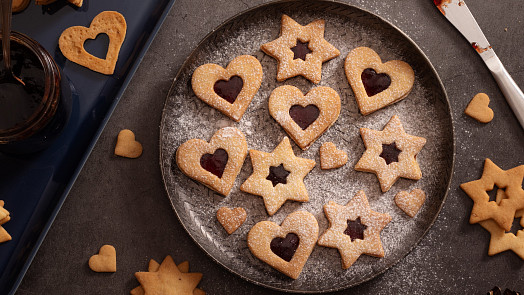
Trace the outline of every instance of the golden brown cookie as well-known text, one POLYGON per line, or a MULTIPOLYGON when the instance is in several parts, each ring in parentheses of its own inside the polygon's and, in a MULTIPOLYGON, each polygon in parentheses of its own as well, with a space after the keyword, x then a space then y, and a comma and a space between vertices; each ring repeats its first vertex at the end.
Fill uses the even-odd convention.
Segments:
POLYGON ((366 47, 359 47, 354 49, 347 55, 344 66, 347 79, 354 92, 356 100, 362 115, 366 115, 384 107, 399 101, 406 97, 412 89, 414 82, 414 72, 410 65, 402 61, 394 60, 382 63, 380 56, 370 48, 366 47))
POLYGON ((104 11, 99 14, 93 19, 89 28, 81 26, 74 26, 66 29, 61 35, 59 39, 59 47, 64 56, 71 61, 97 72, 108 75, 113 74, 117 61, 120 49, 124 40, 126 33, 127 25, 123 15, 115 11, 104 11), (109 39, 109 45, 105 60, 92 55, 85 50, 84 43, 87 39, 95 39, 99 33, 104 33, 108 35, 109 39))
POLYGON ((298 278, 314 247, 318 237, 319 227, 316 219, 311 213, 304 211, 297 211, 288 215, 284 220, 280 226, 270 221, 262 221, 254 225, 248 234, 247 240, 249 248, 254 256, 286 275, 294 279, 298 278))
POLYGON ((416 180, 420 179, 422 175, 420 168, 416 160, 416 156, 426 143, 426 139, 419 137, 407 134, 404 130, 398 116, 394 114, 382 131, 377 131, 365 128, 359 128, 366 150, 355 166, 356 171, 371 172, 376 174, 381 186, 382 192, 387 192, 400 176, 401 177, 416 180))
POLYGON ((241 185, 240 190, 249 193, 263 197, 264 203, 267 211, 269 215, 273 215, 287 200, 305 202, 309 200, 307 190, 303 181, 304 177, 312 170, 315 165, 315 161, 313 160, 296 157, 293 152, 289 139, 285 137, 271 154, 255 150, 249 151, 253 167, 253 172, 245 182, 241 185))
POLYGON ((10 216, 10 212, 8 211, 4 208, 4 204, 5 204, 3 200, 0 200, 0 243, 1 243, 12 240, 11 236, 1 225, 5 224, 6 222, 10 221, 11 217, 10 216))
POLYGON ((329 221, 330 226, 320 237, 318 241, 319 245, 338 249, 341 256, 343 269, 347 269, 363 254, 379 257, 384 257, 384 252, 380 238, 380 233, 385 226, 391 221, 391 217, 386 213, 379 213, 371 210, 364 191, 358 191, 356 195, 350 200, 346 206, 343 206, 331 201, 324 205, 324 212, 329 221))
POLYGON ((490 123, 494 116, 493 110, 489 106, 490 99, 487 94, 483 93, 477 93, 469 103, 464 112, 469 116, 482 123, 490 123))
POLYGON ((321 169, 332 169, 339 168, 343 166, 347 163, 348 159, 347 153, 345 151, 337 149, 334 143, 330 142, 326 142, 321 146, 319 150, 320 156, 321 169))
MULTIPOLYGON (((58 0, 35 0, 35 3, 38 5, 47 5, 57 1, 58 0)), ((78 7, 81 7, 83 3, 83 0, 67 0, 68 2, 73 4, 78 7)))
POLYGON ((96 272, 116 272, 116 249, 111 245, 103 245, 100 249, 98 254, 91 256, 88 262, 90 269, 96 272))
POLYGON ((279 38, 261 46, 261 50, 278 60, 278 65, 277 80, 282 81, 300 75, 317 84, 321 81, 322 63, 340 55, 340 51, 324 39, 324 32, 325 24, 324 20, 317 20, 312 22, 305 26, 302 26, 286 15, 282 15, 282 19, 281 30, 279 38))
POLYGON ((263 72, 261 64, 255 57, 248 55, 243 55, 237 57, 231 61, 225 69, 216 64, 205 64, 197 68, 192 75, 192 88, 197 97, 218 110, 235 121, 239 121, 257 92, 262 82, 263 72))
POLYGON ((322 86, 314 88, 305 95, 296 87, 289 85, 285 85, 274 89, 269 98, 269 112, 274 119, 280 124, 293 140, 304 150, 306 149, 332 125, 337 119, 340 113, 341 103, 340 98, 336 91, 331 88, 322 86))
POLYGON ((247 217, 247 214, 244 208, 238 207, 233 209, 226 207, 220 207, 216 214, 218 220, 227 232, 229 234, 231 234, 237 230, 245 221, 247 217))
POLYGON ((414 189, 410 192, 405 191, 401 191, 396 194, 394 200, 396 205, 409 216, 413 218, 418 212, 424 203, 426 198, 426 195, 424 191, 420 189, 414 189))
POLYGON ((135 140, 135 135, 131 130, 125 129, 120 131, 117 138, 117 142, 115 147, 114 154, 118 156, 130 158, 137 158, 141 156, 143 150, 142 146, 139 142, 135 140))
POLYGON ((12 12, 15 13, 20 12, 27 8, 29 4, 32 1, 28 0, 12 0, 12 12))
MULTIPOLYGON (((524 230, 518 230, 516 235, 510 232, 507 232, 502 228, 492 219, 481 221, 478 223, 491 234, 490 242, 488 250, 488 255, 492 256, 501 252, 505 251, 510 250, 517 254, 520 258, 524 260, 524 230)), ((524 210, 520 210, 515 213, 515 218, 520 218, 519 226, 524 227, 524 210)))

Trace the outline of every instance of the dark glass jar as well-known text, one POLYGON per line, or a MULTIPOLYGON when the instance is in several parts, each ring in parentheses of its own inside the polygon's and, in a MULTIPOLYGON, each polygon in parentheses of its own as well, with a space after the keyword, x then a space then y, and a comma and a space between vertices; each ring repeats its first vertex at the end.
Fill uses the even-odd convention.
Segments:
POLYGON ((71 88, 66 78, 62 77, 60 69, 51 56, 38 42, 21 33, 11 32, 11 55, 13 72, 26 83, 24 87, 7 83, 0 85, 0 152, 21 154, 39 151, 48 147, 61 132, 69 119, 71 112, 71 88))

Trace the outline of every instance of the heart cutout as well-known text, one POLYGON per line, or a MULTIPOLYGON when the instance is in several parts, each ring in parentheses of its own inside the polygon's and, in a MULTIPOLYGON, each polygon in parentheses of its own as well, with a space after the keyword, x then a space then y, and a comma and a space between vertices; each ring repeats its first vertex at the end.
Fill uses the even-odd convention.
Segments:
POLYGON ((192 139, 185 142, 178 147, 176 154, 176 162, 181 171, 189 177, 198 181, 213 190, 225 196, 228 195, 241 168, 247 154, 247 143, 245 137, 239 129, 232 127, 225 127, 217 131, 213 136, 209 142, 199 139, 192 139), (227 156, 226 164, 221 174, 217 172, 221 169, 223 158, 216 163, 207 163, 209 157, 216 154, 220 149, 226 152, 227 156), (207 164, 202 165, 202 157, 207 164), (211 155, 205 156, 207 154, 211 155))
POLYGON ((332 125, 337 119, 340 113, 341 104, 339 96, 336 91, 331 88, 322 86, 314 88, 305 95, 296 87, 288 85, 277 87, 271 94, 269 100, 269 111, 271 115, 284 129, 295 142, 304 150, 306 149, 332 125), (320 111, 316 117, 315 107, 320 111), (297 117, 293 119, 292 114, 297 117), (303 114, 307 115, 302 117, 303 114))
POLYGON ((398 60, 391 60, 383 64, 379 55, 371 49, 366 47, 359 47, 352 50, 346 57, 344 66, 347 79, 354 92, 356 100, 362 115, 366 115, 384 107, 399 101, 406 97, 412 89, 414 82, 414 72, 410 65, 405 62, 398 60), (385 76, 389 77, 389 84, 385 76))
POLYGON ((97 15, 92 21, 89 28, 81 26, 76 26, 68 28, 62 33, 59 39, 59 47, 64 56, 71 61, 95 71, 108 75, 113 74, 118 57, 119 52, 125 37, 127 27, 125 19, 120 13, 113 11, 104 11, 97 15), (100 34, 106 34, 109 38, 109 45, 105 59, 98 58, 88 53, 84 48, 84 44, 87 39, 95 39, 100 34))
POLYGON ((313 249, 318 238, 318 233, 319 229, 317 221, 311 213, 304 211, 296 211, 287 216, 280 226, 270 221, 262 221, 254 225, 252 229, 249 231, 247 239, 249 248, 253 255, 288 276, 294 279, 298 278, 313 249), (289 254, 278 255, 272 250, 276 248, 282 249, 289 254), (295 234, 298 238, 298 245, 294 251, 290 251, 295 247, 293 242, 294 238, 290 233, 295 234), (290 242, 288 246, 276 245, 283 241, 290 242))
POLYGON ((418 212, 424 203, 426 198, 425 192, 420 189, 413 189, 411 192, 401 191, 395 195, 395 202, 398 207, 408 215, 413 218, 418 212))
POLYGON ((115 147, 114 154, 118 156, 130 158, 137 158, 141 155, 143 150, 142 146, 139 142, 135 140, 135 135, 131 130, 125 129, 120 131, 117 138, 117 142, 115 147))
POLYGON ((270 249, 271 247, 272 252, 284 260, 288 262, 292 259, 299 245, 300 239, 296 234, 292 233, 288 233, 285 238, 277 237, 272 240, 270 244, 270 249))
POLYGON ((338 149, 333 142, 327 142, 321 145, 319 152, 320 154, 321 169, 333 169, 341 167, 347 163, 348 159, 347 152, 338 149))
POLYGON ((473 118, 482 123, 488 123, 492 120, 494 116, 494 112, 489 106, 490 99, 488 95, 484 93, 479 93, 475 95, 468 105, 465 110, 465 114, 473 118))
POLYGON ((218 220, 227 232, 229 234, 231 234, 237 230, 245 221, 247 217, 247 214, 244 208, 239 207, 232 209, 225 207, 221 207, 216 214, 218 220))
POLYGON ((206 170, 214 174, 219 178, 221 178, 228 161, 228 156, 227 152, 223 149, 218 149, 212 154, 203 154, 200 160, 200 165, 206 170))
POLYGON ((243 55, 237 57, 230 62, 225 69, 216 64, 205 64, 197 68, 193 73, 191 82, 193 90, 196 96, 209 105, 218 110, 235 121, 239 121, 257 92, 262 82, 263 71, 260 63, 255 57, 248 55, 243 55))
POLYGON ((88 262, 90 269, 96 272, 116 272, 116 250, 113 246, 109 245, 103 245, 100 249, 98 254, 91 256, 88 262))

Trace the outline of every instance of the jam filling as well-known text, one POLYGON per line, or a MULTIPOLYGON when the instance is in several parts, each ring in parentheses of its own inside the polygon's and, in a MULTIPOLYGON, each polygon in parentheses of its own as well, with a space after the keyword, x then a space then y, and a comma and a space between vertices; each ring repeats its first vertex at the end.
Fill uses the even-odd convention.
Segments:
POLYGON ((279 237, 275 238, 271 241, 270 246, 271 251, 284 260, 288 262, 292 259, 299 245, 299 238, 296 234, 292 233, 288 233, 284 239, 279 237))
POLYGON ((309 42, 306 42, 304 43, 299 40, 297 40, 297 42, 295 46, 291 48, 294 54, 294 58, 292 59, 299 59, 299 58, 305 61, 306 57, 306 55, 312 52, 309 48, 309 42))
POLYGON ((394 142, 390 144, 382 144, 382 151, 380 155, 386 162, 387 166, 388 165, 393 162, 398 162, 398 157, 401 152, 396 146, 396 142, 394 142))
POLYGON ((232 104, 234 103, 238 95, 241 91, 243 87, 243 81, 241 77, 235 75, 228 80, 221 80, 217 81, 214 85, 214 89, 215 93, 227 101, 232 104))
POLYGON ((221 178, 225 169, 226 165, 228 161, 228 156, 227 152, 223 149, 218 149, 212 154, 203 154, 200 160, 200 165, 206 170, 210 172, 220 178, 221 178))
POLYGON ((348 226, 344 232, 346 235, 350 236, 352 242, 356 239, 364 240, 364 231, 366 230, 367 226, 363 225, 361 221, 359 216, 355 221, 349 220, 347 222, 348 226))
POLYGON ((391 80, 389 76, 385 73, 377 74, 375 70, 370 68, 367 68, 362 72, 361 77, 366 92, 369 97, 373 96, 387 89, 391 85, 391 80))
POLYGON ((301 128, 303 130, 307 129, 320 115, 320 111, 318 107, 314 105, 309 105, 305 107, 298 105, 294 105, 290 108, 289 113, 291 117, 301 128))
POLYGON ((281 163, 278 167, 272 166, 269 168, 270 172, 267 178, 266 179, 272 182, 273 187, 280 183, 283 184, 287 184, 287 178, 290 173, 289 171, 285 170, 285 169, 281 163))

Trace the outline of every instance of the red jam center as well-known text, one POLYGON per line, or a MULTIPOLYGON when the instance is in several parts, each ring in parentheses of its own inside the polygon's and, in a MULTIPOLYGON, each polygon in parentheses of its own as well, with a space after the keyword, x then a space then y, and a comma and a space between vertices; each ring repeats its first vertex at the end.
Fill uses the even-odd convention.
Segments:
POLYGON ((279 237, 275 238, 271 241, 270 246, 271 251, 284 260, 288 262, 292 259, 299 245, 299 238, 296 234, 292 233, 288 233, 284 239, 279 237))
POLYGON ((237 76, 232 76, 228 81, 222 80, 217 81, 214 85, 214 89, 215 93, 227 101, 232 104, 234 103, 238 95, 241 91, 243 87, 243 81, 241 77, 237 76))
POLYGON ((283 164, 280 164, 278 167, 272 166, 269 168, 270 172, 267 178, 266 179, 271 181, 274 188, 279 183, 283 184, 287 184, 287 177, 290 173, 290 172, 284 169, 283 164))
POLYGON ((387 89, 391 85, 391 80, 389 76, 385 73, 377 74, 375 70, 370 68, 367 68, 362 72, 361 77, 366 92, 369 97, 373 96, 387 89))
POLYGON ((356 239, 364 240, 364 231, 366 230, 367 226, 363 225, 361 221, 359 216, 355 221, 349 220, 347 222, 348 226, 344 232, 346 235, 350 236, 352 242, 356 239))
POLYGON ((314 105, 309 105, 305 107, 298 105, 294 105, 290 108, 289 113, 292 119, 300 126, 302 130, 306 129, 319 117, 320 111, 318 107, 314 105))
POLYGON ((220 178, 221 178, 225 169, 226 165, 228 161, 228 156, 227 152, 223 149, 218 149, 212 154, 205 154, 201 157, 200 161, 200 165, 206 170, 210 172, 220 178))
POLYGON ((386 162, 387 166, 388 165, 393 162, 398 162, 398 157, 401 152, 396 146, 396 142, 394 142, 390 144, 382 144, 382 151, 380 155, 386 162))
POLYGON ((299 40, 297 40, 297 42, 295 46, 291 48, 294 54, 294 58, 292 59, 299 59, 299 58, 305 61, 306 57, 306 55, 312 52, 309 48, 309 42, 306 42, 304 43, 299 40))

